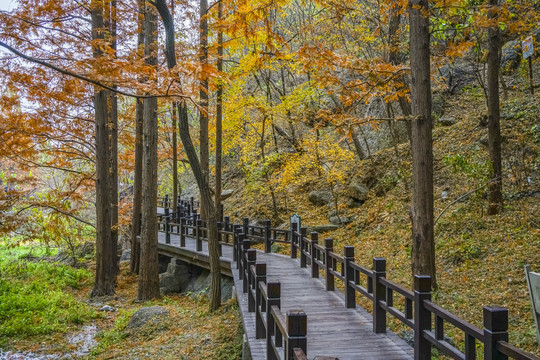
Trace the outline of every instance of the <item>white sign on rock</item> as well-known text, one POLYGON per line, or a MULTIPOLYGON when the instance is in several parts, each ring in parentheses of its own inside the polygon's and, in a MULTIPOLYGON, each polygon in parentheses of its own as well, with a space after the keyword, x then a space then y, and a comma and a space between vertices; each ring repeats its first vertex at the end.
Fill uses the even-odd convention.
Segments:
POLYGON ((530 265, 525 265, 525 271, 531 302, 532 308, 537 330, 537 338, 539 345, 540 343, 540 289, 540 274, 535 272, 530 271, 530 265))

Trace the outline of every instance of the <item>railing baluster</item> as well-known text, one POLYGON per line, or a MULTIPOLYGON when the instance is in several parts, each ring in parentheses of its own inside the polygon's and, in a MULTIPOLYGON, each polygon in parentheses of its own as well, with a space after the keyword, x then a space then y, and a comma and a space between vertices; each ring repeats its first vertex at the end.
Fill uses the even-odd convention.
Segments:
MULTIPOLYGON (((243 292, 248 294, 250 284, 253 276, 251 270, 251 266, 256 264, 256 255, 257 253, 255 249, 247 249, 245 256, 246 256, 245 266, 244 270, 243 287, 243 292)), ((255 312, 255 303, 254 299, 250 296, 248 296, 248 312, 255 312)), ((245 240, 248 241, 250 240, 245 240)))
POLYGON ((268 360, 278 360, 272 348, 272 337, 275 332, 275 327, 274 320, 271 314, 271 307, 274 306, 281 307, 281 287, 280 282, 267 282, 267 295, 268 297, 266 305, 266 314, 267 318, 266 321, 267 325, 266 344, 267 352, 266 350, 268 360))
POLYGON ((196 251, 200 252, 201 250, 202 252, 202 243, 201 234, 202 220, 198 219, 196 222, 196 251))
POLYGON ((302 349, 307 356, 307 317, 304 311, 300 310, 289 310, 287 313, 287 339, 286 344, 285 355, 286 359, 292 360, 294 355, 293 349, 298 348, 302 349))
POLYGON ((318 249, 317 251, 316 247, 318 244, 318 235, 320 235, 316 232, 311 232, 311 274, 312 278, 319 278, 319 266, 316 260, 318 260, 318 249))
POLYGON ((255 299, 256 322, 255 326, 256 330, 256 339, 261 339, 265 337, 265 329, 261 311, 262 300, 261 291, 259 285, 261 282, 266 284, 266 276, 267 274, 266 263, 257 263, 255 266, 256 271, 256 275, 254 283, 255 299))
POLYGON ((265 232, 264 230, 265 238, 265 253, 271 253, 271 222, 270 220, 266 220, 265 223, 265 232))
POLYGON ((431 277, 423 275, 415 275, 414 280, 414 360, 431 360, 431 344, 424 336, 424 330, 431 330, 431 313, 424 306, 424 300, 431 301, 431 277))
POLYGON ((373 300, 373 331, 376 333, 386 333, 386 311, 381 307, 380 302, 385 300, 386 296, 386 287, 380 283, 380 278, 386 278, 386 259, 382 258, 373 258, 373 281, 374 285, 373 300))
POLYGON ((501 307, 493 307, 487 306, 483 308, 484 337, 485 335, 484 344, 484 360, 505 360, 509 358, 497 350, 497 343, 500 341, 508 342, 508 310, 501 307))
POLYGON ((333 252, 333 239, 329 238, 325 238, 325 259, 326 281, 326 290, 329 291, 334 291, 335 287, 334 286, 334 276, 331 272, 332 267, 333 263, 333 259, 330 255, 331 252, 333 252))
POLYGON ((345 271, 345 304, 346 308, 356 308, 355 293, 355 289, 351 286, 351 282, 354 282, 354 270, 350 265, 354 260, 354 246, 345 246, 344 251, 344 258, 345 262, 342 266, 344 267, 345 271))
POLYGON ((304 238, 307 236, 307 228, 305 227, 301 227, 300 232, 299 240, 300 258, 300 266, 304 269, 307 265, 307 258, 304 252, 305 248, 304 238))
POLYGON ((291 249, 290 247, 291 253, 291 258, 295 259, 296 257, 297 259, 297 250, 296 246, 297 238, 296 233, 298 230, 298 224, 296 223, 292 223, 291 226, 291 249))

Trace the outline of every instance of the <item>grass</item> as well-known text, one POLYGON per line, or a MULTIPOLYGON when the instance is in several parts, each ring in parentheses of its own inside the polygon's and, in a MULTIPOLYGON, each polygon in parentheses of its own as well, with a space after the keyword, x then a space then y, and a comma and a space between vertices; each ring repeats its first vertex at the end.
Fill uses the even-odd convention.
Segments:
POLYGON ((12 248, 0 246, 0 338, 4 341, 8 338, 24 338, 36 335, 43 335, 55 332, 64 332, 72 325, 79 325, 97 317, 98 313, 76 298, 70 291, 78 289, 88 285, 93 275, 87 269, 76 269, 62 264, 58 264, 36 259, 42 256, 51 255, 56 252, 45 247, 23 246, 12 248))

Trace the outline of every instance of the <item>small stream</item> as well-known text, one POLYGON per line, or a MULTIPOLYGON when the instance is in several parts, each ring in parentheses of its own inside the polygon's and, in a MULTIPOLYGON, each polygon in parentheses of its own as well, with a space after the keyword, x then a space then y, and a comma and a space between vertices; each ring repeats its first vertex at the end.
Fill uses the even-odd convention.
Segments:
POLYGON ((69 353, 55 354, 42 354, 30 352, 17 352, 0 350, 0 360, 49 360, 74 359, 88 356, 92 348, 98 344, 94 338, 97 332, 97 327, 94 325, 89 325, 81 328, 81 330, 75 333, 68 334, 66 337, 68 343, 76 348, 69 353))

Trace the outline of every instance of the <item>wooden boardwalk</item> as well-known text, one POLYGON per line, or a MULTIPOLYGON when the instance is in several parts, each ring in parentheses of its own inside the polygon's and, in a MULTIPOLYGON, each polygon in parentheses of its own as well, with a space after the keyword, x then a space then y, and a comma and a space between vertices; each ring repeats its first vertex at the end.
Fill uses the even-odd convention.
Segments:
MULTIPOLYGON (((326 291, 322 280, 312 278, 310 270, 299 266, 299 261, 282 255, 257 251, 257 263, 262 262, 267 264, 267 281, 281 281, 281 309, 283 313, 289 310, 303 310, 307 316, 307 354, 309 359, 319 356, 332 356, 341 360, 354 359, 412 359, 414 350, 390 330, 383 334, 375 334, 372 330, 372 316, 361 308, 351 309, 346 308, 343 294, 338 291, 326 291)), ((222 264, 232 270, 237 295, 243 319, 245 331, 254 360, 266 359, 266 341, 255 339, 255 313, 249 312, 247 294, 242 293, 242 285, 233 257, 233 249, 229 246, 223 246, 222 264)), ((203 252, 196 252, 196 240, 188 237, 182 252, 186 261, 185 254, 191 253, 193 259, 200 261, 201 257, 208 256, 207 244, 203 240, 203 252)), ((159 233, 159 248, 161 253, 175 255, 171 248, 180 248, 179 236, 171 233, 171 244, 165 244, 165 234, 159 233)))

